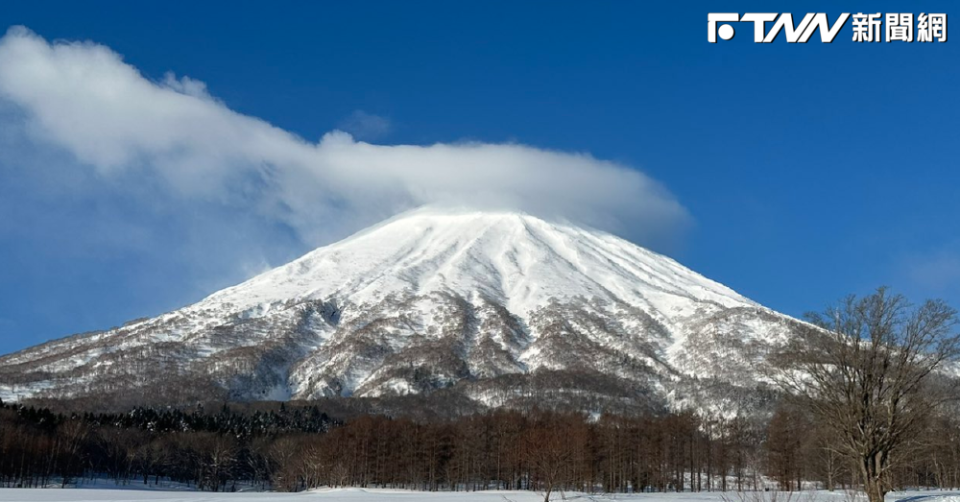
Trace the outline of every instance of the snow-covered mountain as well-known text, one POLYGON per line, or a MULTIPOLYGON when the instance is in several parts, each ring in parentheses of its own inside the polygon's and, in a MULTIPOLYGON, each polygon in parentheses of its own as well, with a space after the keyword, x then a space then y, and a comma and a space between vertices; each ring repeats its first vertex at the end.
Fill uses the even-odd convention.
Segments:
POLYGON ((527 401, 593 408, 626 403, 655 406, 688 400, 703 388, 755 388, 760 381, 765 352, 802 326, 669 259, 610 234, 508 212, 449 212, 418 210, 392 219, 176 311, 106 331, 72 336, 0 358, 0 397, 4 399, 98 395, 150 401, 182 401, 192 399, 294 399, 330 396, 386 396, 443 392, 483 405, 509 405, 527 401))

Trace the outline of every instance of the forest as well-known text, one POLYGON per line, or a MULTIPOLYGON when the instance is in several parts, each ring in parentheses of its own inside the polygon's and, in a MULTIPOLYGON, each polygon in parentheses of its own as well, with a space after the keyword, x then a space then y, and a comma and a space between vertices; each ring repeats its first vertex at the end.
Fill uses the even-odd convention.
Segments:
MULTIPOLYGON (((842 489, 856 485, 855 469, 831 448, 829 431, 819 426, 813 415, 785 402, 770 417, 707 419, 691 411, 630 417, 532 411, 499 410, 457 418, 424 420, 380 415, 358 415, 346 420, 333 419, 316 406, 275 403, 254 410, 222 405, 188 410, 135 408, 126 413, 64 413, 16 404, 0 404, 0 487, 64 486, 85 478, 108 478, 119 484, 184 483, 202 490, 231 491, 241 487, 293 491, 323 486, 387 487, 426 490, 516 489, 555 492, 707 491, 761 489, 795 490, 813 488, 842 489)), ((928 419, 891 478, 897 487, 933 486, 944 488, 960 488, 960 425, 955 415, 944 414, 928 419)))
POLYGON ((432 415, 422 413, 323 410, 324 402, 198 404, 192 409, 136 407, 124 412, 82 411, 78 408, 0 403, 0 485, 14 487, 66 486, 81 479, 108 478, 119 484, 182 483, 202 490, 229 491, 251 487, 266 490, 296 491, 319 487, 380 487, 425 490, 533 490, 549 496, 558 491, 602 492, 845 489, 863 490, 871 502, 882 502, 889 491, 909 487, 960 488, 960 381, 955 372, 960 353, 957 312, 938 299, 915 306, 882 288, 864 298, 849 297, 835 308, 808 319, 822 329, 809 329, 768 356, 776 369, 768 377, 782 389, 768 408, 718 414, 707 405, 612 414, 502 408, 476 412, 432 415))

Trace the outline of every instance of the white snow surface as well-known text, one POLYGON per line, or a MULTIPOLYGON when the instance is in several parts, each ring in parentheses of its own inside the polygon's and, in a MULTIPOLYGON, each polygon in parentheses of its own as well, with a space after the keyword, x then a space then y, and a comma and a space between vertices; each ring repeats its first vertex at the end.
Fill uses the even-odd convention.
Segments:
MULTIPOLYGON (((439 502, 541 502, 544 496, 538 492, 524 491, 439 492, 425 492, 397 490, 347 488, 343 489, 322 489, 299 493, 220 493, 145 491, 114 489, 0 489, 0 501, 9 502, 123 502, 146 501, 169 502, 359 502, 416 501, 439 502)), ((550 499, 583 502, 605 502, 610 501, 633 502, 858 502, 866 499, 840 491, 805 491, 791 494, 784 492, 750 492, 740 493, 728 492, 613 494, 556 493, 550 499)), ((960 502, 960 494, 948 492, 921 491, 917 492, 890 492, 886 498, 887 502, 907 501, 912 502, 960 502)))
POLYGON ((653 252, 611 234, 513 212, 450 212, 427 208, 405 213, 329 246, 322 247, 290 263, 267 272, 241 284, 215 293, 188 309, 241 311, 259 307, 266 314, 272 305, 296 298, 339 298, 355 304, 373 303, 394 292, 422 294, 446 290, 467 298, 486 297, 506 306, 511 312, 523 316, 552 299, 579 297, 622 301, 644 309, 661 320, 671 322, 692 312, 698 305, 713 304, 727 308, 758 305, 725 286, 688 269, 671 258, 653 252))

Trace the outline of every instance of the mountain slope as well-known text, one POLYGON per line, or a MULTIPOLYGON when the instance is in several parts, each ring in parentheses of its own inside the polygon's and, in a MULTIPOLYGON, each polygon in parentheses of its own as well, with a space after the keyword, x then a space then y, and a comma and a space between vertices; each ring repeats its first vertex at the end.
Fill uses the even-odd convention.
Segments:
POLYGON ((449 389, 480 404, 507 405, 524 399, 596 408, 597 403, 628 402, 661 405, 684 398, 677 393, 689 379, 717 379, 742 386, 756 384, 758 365, 771 344, 786 339, 799 323, 765 308, 669 259, 609 234, 513 213, 469 212, 447 213, 421 209, 395 218, 179 310, 108 331, 71 337, 0 358, 0 399, 117 393, 131 400, 179 401, 198 398, 273 399, 400 395, 449 389))

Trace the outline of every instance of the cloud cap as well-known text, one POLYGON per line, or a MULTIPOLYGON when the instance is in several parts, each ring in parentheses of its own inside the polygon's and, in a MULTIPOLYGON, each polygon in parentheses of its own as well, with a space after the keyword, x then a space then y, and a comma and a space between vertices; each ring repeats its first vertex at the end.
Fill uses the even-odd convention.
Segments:
MULTIPOLYGON (((22 147, 36 150, 53 149, 75 160, 75 168, 89 171, 105 183, 134 180, 149 185, 156 196, 177 199, 188 211, 191 204, 215 205, 256 213, 257 217, 291 228, 305 244, 316 246, 412 207, 430 204, 518 210, 546 218, 562 219, 605 229, 652 247, 674 238, 690 221, 688 213, 667 189, 640 171, 586 154, 547 150, 519 144, 462 143, 423 145, 380 145, 359 141, 346 132, 334 131, 313 143, 256 118, 236 113, 212 96, 201 81, 169 74, 159 81, 151 81, 106 46, 88 42, 48 42, 24 27, 14 27, 0 41, 0 124, 20 129, 32 144, 22 147)), ((0 170, 11 164, 0 152, 0 170)))

